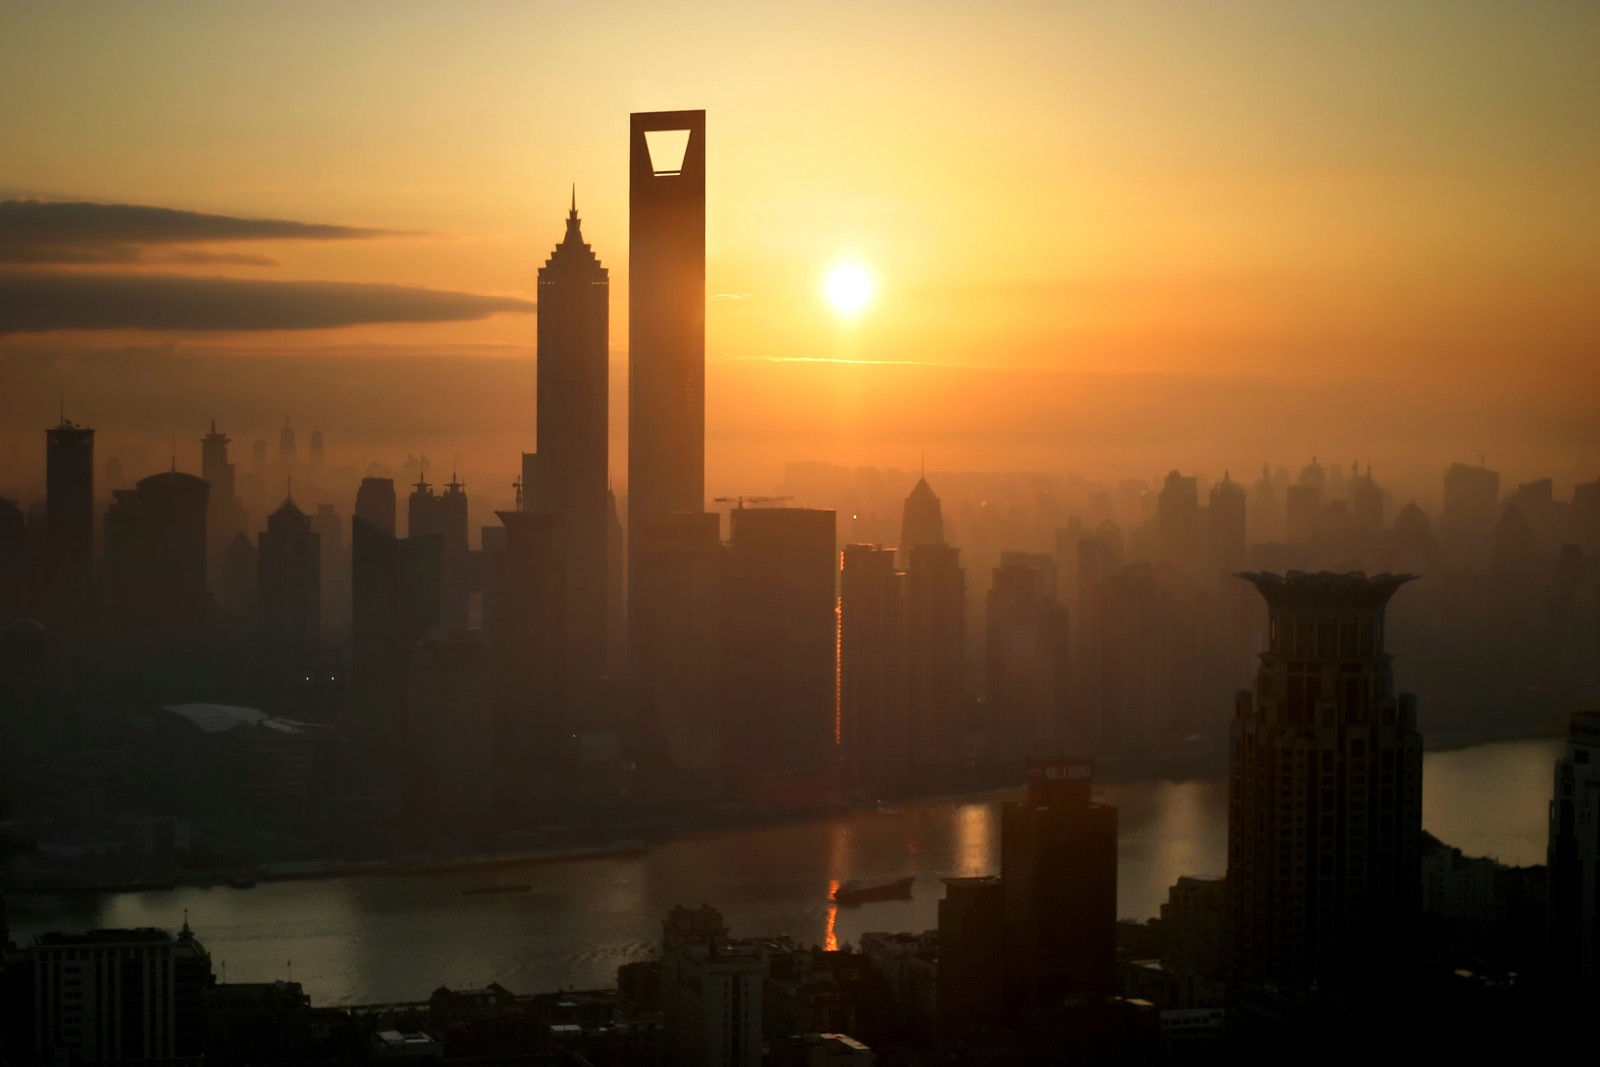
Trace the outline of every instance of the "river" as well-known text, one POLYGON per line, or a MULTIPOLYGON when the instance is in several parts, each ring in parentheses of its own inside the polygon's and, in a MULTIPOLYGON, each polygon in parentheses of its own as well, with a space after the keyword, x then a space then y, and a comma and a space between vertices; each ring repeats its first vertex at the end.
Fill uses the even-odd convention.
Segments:
MULTIPOLYGON (((618 964, 651 956, 665 912, 674 904, 718 906, 736 936, 788 934, 805 943, 850 943, 868 931, 917 931, 935 927, 941 877, 998 872, 999 803, 1013 793, 981 797, 913 802, 894 813, 871 812, 669 843, 642 855, 453 874, 263 883, 251 890, 222 887, 84 897, 18 895, 8 901, 13 938, 48 930, 149 926, 176 929, 187 915, 222 978, 232 982, 293 978, 321 1005, 423 1000, 440 984, 460 988, 496 981, 518 992, 611 986, 618 964), (914 898, 835 909, 829 890, 840 881, 885 879, 915 873, 914 898), (505 883, 531 883, 527 893, 463 895, 464 888, 505 883)), ((1424 827, 1449 844, 1514 865, 1543 864, 1553 764, 1563 745, 1559 739, 1507 741, 1427 754, 1424 759, 1424 827)), ((1221 875, 1226 869, 1226 784, 1220 780, 1105 784, 1096 795, 1119 809, 1119 915, 1140 919, 1154 916, 1178 875, 1221 875)))

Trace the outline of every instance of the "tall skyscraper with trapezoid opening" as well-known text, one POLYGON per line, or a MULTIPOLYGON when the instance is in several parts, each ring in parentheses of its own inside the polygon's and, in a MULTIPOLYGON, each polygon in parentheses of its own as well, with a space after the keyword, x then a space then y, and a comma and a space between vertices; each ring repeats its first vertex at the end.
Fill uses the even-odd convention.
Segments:
POLYGON ((704 414, 706 153, 704 110, 632 114, 630 140, 629 403, 628 527, 631 554, 641 526, 677 512, 701 512, 704 507, 704 414))

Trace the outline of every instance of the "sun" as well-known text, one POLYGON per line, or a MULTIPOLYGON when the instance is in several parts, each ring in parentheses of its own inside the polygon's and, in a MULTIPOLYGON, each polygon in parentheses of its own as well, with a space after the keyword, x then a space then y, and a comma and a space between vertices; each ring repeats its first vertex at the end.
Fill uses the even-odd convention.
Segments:
POLYGON ((828 301, 836 311, 847 314, 859 313, 871 301, 875 287, 873 278, 864 267, 856 263, 846 263, 836 266, 828 275, 825 282, 825 290, 828 301))

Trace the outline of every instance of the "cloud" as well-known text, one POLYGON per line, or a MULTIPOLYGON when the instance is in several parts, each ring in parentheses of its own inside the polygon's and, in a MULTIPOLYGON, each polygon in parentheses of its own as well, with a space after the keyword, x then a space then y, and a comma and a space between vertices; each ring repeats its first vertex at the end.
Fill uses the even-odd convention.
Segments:
POLYGON ((533 312, 535 302, 521 298, 386 284, 309 281, 268 281, 187 275, 71 273, 52 271, 0 271, 0 334, 72 329, 129 329, 199 331, 321 330, 368 323, 461 321, 481 319, 499 312, 533 312))
MULTIPOLYGON (((156 260, 173 261, 167 256, 148 257, 144 246, 211 243, 250 240, 338 240, 365 239, 396 235, 391 231, 340 225, 307 223, 275 219, 256 219, 142 205, 12 199, 0 201, 0 262, 26 264, 119 264, 156 260)), ((265 256, 240 260, 202 260, 208 262, 245 262, 251 265, 272 265, 265 256)), ((207 253, 183 252, 201 257, 207 253)))

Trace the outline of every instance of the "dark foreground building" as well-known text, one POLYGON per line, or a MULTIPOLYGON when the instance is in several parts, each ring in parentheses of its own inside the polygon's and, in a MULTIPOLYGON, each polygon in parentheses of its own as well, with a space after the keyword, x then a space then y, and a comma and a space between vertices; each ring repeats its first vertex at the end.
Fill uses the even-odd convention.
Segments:
POLYGON ((1270 608, 1268 642, 1253 689, 1239 693, 1234 717, 1229 796, 1229 925, 1234 991, 1244 1043, 1267 1057, 1285 1053, 1276 1036, 1328 1024, 1333 1032, 1352 1032, 1340 1020, 1377 1025, 1379 1005, 1392 1003, 1410 973, 1420 912, 1422 749, 1413 696, 1396 693, 1384 634, 1386 604, 1410 576, 1290 572, 1286 575, 1246 573, 1270 608))

